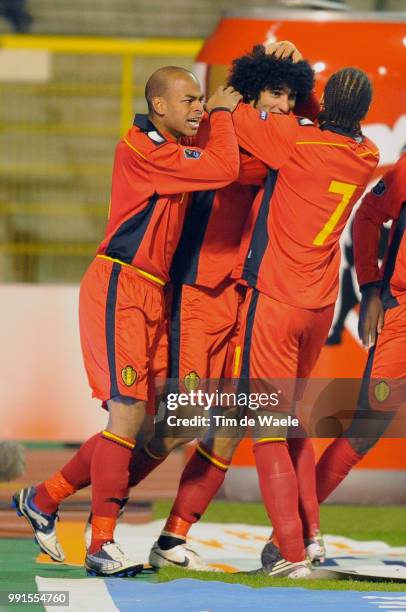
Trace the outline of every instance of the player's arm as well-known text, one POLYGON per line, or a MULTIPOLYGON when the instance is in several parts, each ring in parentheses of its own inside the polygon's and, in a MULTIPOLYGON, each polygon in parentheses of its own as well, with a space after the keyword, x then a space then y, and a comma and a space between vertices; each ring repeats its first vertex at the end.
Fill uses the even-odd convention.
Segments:
POLYGON ((217 189, 226 185, 238 178, 239 168, 239 154, 237 142, 230 111, 220 110, 211 114, 210 119, 211 127, 209 139, 206 148, 184 146, 173 143, 169 143, 156 149, 148 158, 150 177, 158 194, 173 194, 190 191, 217 189))
POLYGON ((237 179, 238 182, 245 185, 262 185, 265 181, 268 169, 264 163, 243 151, 240 150, 240 168, 239 175, 237 179))
POLYGON ((153 151, 148 157, 150 177, 157 193, 166 195, 192 191, 218 189, 237 179, 239 170, 239 152, 231 114, 241 98, 240 94, 231 87, 221 86, 211 97, 206 106, 210 116, 210 130, 207 144, 204 148, 195 146, 186 146, 173 142, 169 142, 153 151))
POLYGON ((362 295, 359 322, 359 335, 364 345, 368 348, 375 343, 377 333, 379 334, 383 326, 384 314, 380 296, 381 282, 381 272, 379 268, 379 246, 382 224, 391 219, 395 219, 399 216, 404 194, 401 190, 401 170, 397 165, 387 173, 364 198, 355 216, 353 231, 353 236, 355 263, 356 272, 362 295))
POLYGON ((297 120, 291 116, 275 114, 270 114, 256 110, 249 105, 240 103, 234 113, 233 117, 235 129, 240 147, 244 149, 268 166, 278 170, 291 156, 295 148, 298 125, 297 120))

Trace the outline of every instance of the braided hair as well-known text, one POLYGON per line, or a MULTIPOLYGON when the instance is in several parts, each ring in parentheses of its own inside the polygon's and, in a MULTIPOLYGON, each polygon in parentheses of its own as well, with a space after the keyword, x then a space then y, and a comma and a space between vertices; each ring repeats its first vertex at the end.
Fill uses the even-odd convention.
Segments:
POLYGON ((296 96, 296 103, 306 102, 314 86, 314 72, 309 63, 304 60, 295 63, 289 58, 278 59, 271 55, 266 55, 264 45, 255 45, 250 53, 234 60, 231 69, 228 79, 228 85, 233 87, 242 94, 244 102, 258 101, 261 91, 266 90, 276 90, 288 87, 296 96))
POLYGON ((367 114, 372 98, 372 86, 370 81, 366 74, 361 70, 352 67, 348 67, 334 73, 328 80, 324 90, 324 108, 319 116, 319 123, 331 123, 351 133, 361 133, 360 122, 367 114))

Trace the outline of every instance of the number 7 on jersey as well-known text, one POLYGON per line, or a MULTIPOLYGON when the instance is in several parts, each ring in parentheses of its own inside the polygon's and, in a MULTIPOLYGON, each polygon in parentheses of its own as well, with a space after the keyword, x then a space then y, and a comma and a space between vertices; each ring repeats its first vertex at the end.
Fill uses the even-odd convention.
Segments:
POLYGON ((332 180, 329 186, 329 192, 334 193, 341 194, 342 198, 323 228, 316 237, 313 242, 313 245, 318 246, 322 246, 325 242, 327 238, 335 228, 340 219, 344 213, 357 186, 355 185, 332 180))

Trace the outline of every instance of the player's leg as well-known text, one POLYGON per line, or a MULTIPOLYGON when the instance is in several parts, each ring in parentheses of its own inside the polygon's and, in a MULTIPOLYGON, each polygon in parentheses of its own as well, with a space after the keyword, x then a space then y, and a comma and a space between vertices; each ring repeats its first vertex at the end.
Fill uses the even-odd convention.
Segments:
MULTIPOLYGON (((175 564, 186 561, 189 568, 202 569, 208 567, 192 550, 185 546, 187 534, 192 524, 197 522, 222 484, 238 440, 227 439, 227 432, 215 436, 210 431, 198 445, 188 462, 182 474, 177 495, 170 514, 159 539, 151 550, 150 563, 156 566, 175 564)), ((182 346, 179 374, 187 385, 187 376, 194 372, 194 381, 211 378, 208 387, 213 390, 223 371, 228 348, 237 327, 238 306, 242 298, 241 289, 228 282, 215 290, 199 290, 195 288, 188 288, 195 300, 188 312, 194 315, 195 326, 194 333, 190 333, 190 325, 186 326, 187 317, 183 316, 182 329, 189 333, 182 335, 186 340, 182 346), (207 319, 207 313, 211 313, 211 320, 207 319), (201 362, 204 357, 206 363, 201 362), (196 337, 200 342, 195 342, 196 337)))
POLYGON ((169 515, 159 538, 152 548, 149 561, 153 566, 160 567, 167 565, 183 565, 189 569, 203 570, 207 569, 212 570, 195 552, 186 545, 187 536, 191 527, 200 520, 223 483, 235 449, 239 443, 239 438, 212 438, 209 433, 207 437, 200 441, 182 472, 177 494, 169 515))
POLYGON ((136 437, 144 419, 148 389, 147 378, 149 365, 150 335, 159 325, 164 313, 162 289, 141 278, 129 267, 97 258, 90 266, 81 284, 80 301, 80 326, 82 347, 85 365, 93 395, 108 403, 109 415, 109 424, 97 441, 91 461, 92 499, 92 542, 85 561, 88 570, 98 575, 131 575, 141 569, 142 565, 126 558, 118 545, 114 543, 114 527, 121 503, 127 494, 129 473, 128 468, 136 437), (144 304, 148 304, 147 312, 144 304))
MULTIPOLYGON (((300 437, 294 437, 295 432, 290 432, 292 437, 288 438, 288 446, 297 477, 299 492, 299 508, 303 529, 303 535, 307 553, 312 563, 317 565, 325 560, 325 550, 320 533, 320 524, 319 507, 316 490, 315 461, 315 456, 312 442, 302 428, 298 428, 297 432, 300 437)), ((298 387, 296 393, 296 400, 300 400, 307 380, 313 369, 324 345, 330 329, 334 311, 334 307, 330 306, 322 309, 302 311, 298 315, 301 320, 302 332, 300 338, 297 375, 298 379, 298 387)))
MULTIPOLYGON (((296 378, 299 343, 293 309, 254 290, 249 290, 244 306, 245 314, 245 326, 241 328, 240 336, 241 340, 239 354, 241 355, 240 374, 241 379, 250 380, 250 389, 261 390, 258 386, 264 385, 264 391, 268 388, 282 389, 285 400, 285 406, 279 405, 271 409, 278 412, 291 405, 296 378)), ((286 431, 282 432, 272 426, 261 432, 261 436, 254 445, 255 458, 262 497, 280 549, 281 556, 270 559, 266 571, 271 575, 286 575, 307 574, 310 570, 306 567, 302 528, 298 507, 298 486, 295 472, 286 442, 286 431)))
POLYGON ((92 497, 92 538, 85 562, 88 570, 99 575, 117 575, 123 572, 127 575, 139 569, 139 565, 126 558, 114 541, 114 531, 118 515, 124 499, 128 497, 129 466, 135 445, 135 441, 144 421, 149 393, 149 375, 153 342, 160 329, 164 316, 164 301, 162 288, 138 276, 132 268, 101 260, 109 272, 107 285, 102 294, 106 298, 98 312, 98 302, 95 292, 96 283, 82 283, 80 297, 80 329, 85 365, 94 395, 108 402, 109 418, 108 425, 98 442, 92 456, 91 467, 92 497))
POLYGON ((405 398, 406 358, 406 305, 402 304, 386 311, 383 330, 379 335, 375 346, 370 350, 365 370, 357 409, 354 420, 349 429, 331 444, 322 455, 317 465, 317 492, 320 502, 324 501, 344 479, 350 471, 376 443, 384 433, 405 398), (383 393, 381 402, 379 392, 382 385, 387 385, 389 393, 383 393))
MULTIPOLYGON (((56 536, 55 524, 57 517, 57 509, 60 501, 75 491, 76 485, 82 482, 82 469, 85 464, 83 480, 90 480, 90 459, 101 434, 96 434, 86 442, 78 452, 73 462, 73 469, 66 471, 60 470, 46 481, 35 487, 24 489, 14 496, 14 501, 20 513, 27 519, 35 534, 38 543, 44 552, 48 553, 52 559, 62 561, 65 557, 56 536), (78 472, 77 482, 70 482, 76 478, 75 473, 78 472)), ((82 282, 82 289, 89 285, 88 292, 92 294, 92 289, 98 287, 103 292, 107 293, 111 271, 111 263, 95 260, 89 268, 82 282)), ((103 384, 98 382, 97 378, 103 379, 102 373, 89 372, 89 380, 92 388, 99 387, 98 392, 103 384)), ((95 348, 99 353, 104 354, 99 336, 95 348)), ((101 360, 105 370, 108 370, 107 358, 105 355, 101 360)), ((92 356, 90 354, 85 356, 85 363, 90 361, 92 356)), ((100 316, 104 322, 104 312, 100 316)), ((97 306, 96 311, 100 310, 100 305, 97 306)), ((93 331, 91 327, 89 331, 93 331)))

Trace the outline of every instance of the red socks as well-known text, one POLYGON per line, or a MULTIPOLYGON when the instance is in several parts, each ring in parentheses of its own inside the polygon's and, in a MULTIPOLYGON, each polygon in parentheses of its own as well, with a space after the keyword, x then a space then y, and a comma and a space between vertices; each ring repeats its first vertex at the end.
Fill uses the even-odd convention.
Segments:
POLYGON ((92 457, 97 444, 101 436, 101 432, 99 432, 86 441, 66 465, 62 468, 61 472, 68 482, 72 484, 76 490, 86 487, 90 484, 90 473, 92 457))
POLYGON ((289 452, 296 474, 298 486, 299 498, 299 511, 302 522, 303 530, 303 537, 306 539, 314 538, 320 527, 319 505, 316 491, 315 456, 312 441, 308 438, 288 438, 288 445, 289 452))
POLYGON ((94 554, 106 541, 114 541, 114 529, 123 498, 128 496, 129 465, 135 444, 135 440, 114 434, 105 430, 100 436, 93 453, 91 465, 92 499, 92 540, 89 552, 94 554))
POLYGON ((70 460, 60 471, 56 473, 50 478, 36 486, 36 494, 34 498, 35 505, 42 511, 48 514, 54 513, 58 508, 61 501, 79 489, 86 487, 90 484, 90 466, 93 453, 101 434, 97 433, 84 443, 70 460))
POLYGON ((47 514, 52 514, 57 511, 58 508, 61 501, 74 493, 76 489, 66 480, 61 472, 57 472, 42 483, 36 486, 36 494, 33 501, 36 506, 43 512, 47 514))
POLYGON ((354 451, 346 438, 337 438, 324 452, 317 465, 316 470, 317 495, 320 503, 324 501, 336 488, 346 476, 354 465, 358 463, 363 456, 354 451))
POLYGON ((298 508, 298 486, 295 472, 289 454, 286 441, 270 441, 258 441, 254 446, 254 451, 261 492, 268 516, 272 523, 282 556, 287 560, 293 562, 303 561, 305 557, 302 526, 298 508))
POLYGON ((180 480, 178 492, 169 517, 163 532, 185 538, 189 528, 185 529, 185 523, 191 525, 199 520, 224 481, 230 462, 212 452, 203 443, 199 443, 194 453, 185 467, 180 480), (180 525, 181 534, 176 532, 176 525, 180 525))

